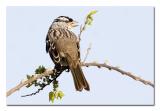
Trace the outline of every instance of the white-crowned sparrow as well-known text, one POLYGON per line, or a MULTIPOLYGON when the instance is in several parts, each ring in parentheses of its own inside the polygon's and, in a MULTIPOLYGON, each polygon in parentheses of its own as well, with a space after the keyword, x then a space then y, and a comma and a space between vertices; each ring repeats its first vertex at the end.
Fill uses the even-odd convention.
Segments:
POLYGON ((69 29, 73 29, 71 28, 78 26, 76 21, 73 20, 73 19, 66 16, 60 16, 54 20, 49 29, 48 32, 46 39, 46 50, 49 54, 51 58, 55 65, 55 69, 61 73, 62 72, 67 69, 71 70, 76 90, 78 91, 82 91, 84 89, 88 91, 90 90, 88 82, 86 80, 81 67, 80 60, 79 43, 77 43, 77 36, 69 29))

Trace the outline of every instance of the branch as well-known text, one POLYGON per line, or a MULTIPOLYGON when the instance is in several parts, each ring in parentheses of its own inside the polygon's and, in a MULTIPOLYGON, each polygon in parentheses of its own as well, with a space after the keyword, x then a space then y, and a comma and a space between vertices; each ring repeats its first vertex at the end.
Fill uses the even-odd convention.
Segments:
POLYGON ((78 41, 79 43, 81 39, 81 35, 82 33, 85 29, 85 26, 87 25, 83 25, 83 27, 81 24, 80 31, 78 37, 78 41))
POLYGON ((84 30, 85 32, 86 26, 90 26, 92 24, 93 20, 93 15, 97 13, 97 10, 93 10, 91 11, 87 14, 87 15, 85 19, 84 25, 82 26, 81 24, 80 31, 80 32, 78 36, 78 40, 76 41, 80 42, 81 38, 81 35, 84 30))
POLYGON ((46 84, 39 89, 35 92, 30 94, 24 95, 20 96, 22 97, 25 97, 35 95, 45 88, 48 84, 49 86, 52 81, 53 83, 54 78, 53 80, 51 80, 46 84))
POLYGON ((88 49, 87 47, 87 51, 85 57, 83 61, 84 64, 88 56, 91 49, 91 45, 92 45, 90 42, 88 49))
POLYGON ((55 73, 52 71, 54 70, 48 69, 43 73, 41 74, 37 74, 32 77, 32 78, 25 81, 21 81, 18 85, 8 91, 7 91, 6 95, 7 97, 11 95, 11 94, 15 92, 24 86, 25 86, 30 83, 32 83, 32 82, 45 76, 48 76, 55 73))
POLYGON ((143 79, 135 75, 130 72, 125 71, 117 67, 111 66, 112 65, 108 65, 105 63, 100 64, 98 63, 93 62, 91 63, 82 63, 82 66, 86 66, 87 67, 91 66, 95 66, 99 68, 104 67, 109 69, 110 70, 114 70, 120 73, 120 74, 128 76, 137 81, 139 81, 146 85, 149 85, 153 87, 154 89, 154 84, 149 81, 143 79))
MULTIPOLYGON (((104 67, 110 70, 114 70, 120 73, 120 74, 128 76, 137 81, 139 81, 146 85, 149 85, 153 87, 154 89, 154 84, 149 81, 143 79, 135 75, 130 72, 125 71, 117 67, 111 66, 112 65, 108 65, 105 63, 98 63, 92 62, 90 63, 81 63, 81 65, 87 67, 91 66, 95 66, 99 68, 104 67)), ((17 91, 24 86, 30 83, 31 83, 36 80, 42 78, 40 77, 48 76, 55 73, 53 71, 52 69, 47 69, 44 73, 40 74, 37 74, 32 78, 23 82, 21 82, 16 86, 8 91, 7 91, 6 95, 7 97, 11 95, 13 93, 17 91)))

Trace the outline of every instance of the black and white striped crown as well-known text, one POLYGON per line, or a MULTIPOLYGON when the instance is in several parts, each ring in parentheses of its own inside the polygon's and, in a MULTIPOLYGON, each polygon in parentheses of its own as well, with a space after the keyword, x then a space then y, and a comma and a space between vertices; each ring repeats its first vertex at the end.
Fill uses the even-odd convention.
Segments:
POLYGON ((54 22, 72 22, 73 20, 73 19, 67 16, 61 16, 57 17, 55 20, 54 18, 54 22))

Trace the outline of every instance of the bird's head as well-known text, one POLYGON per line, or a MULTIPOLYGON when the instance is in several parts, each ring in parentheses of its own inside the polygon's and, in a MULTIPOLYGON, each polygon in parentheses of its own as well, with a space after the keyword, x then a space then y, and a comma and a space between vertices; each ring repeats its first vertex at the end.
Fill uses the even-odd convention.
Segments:
POLYGON ((56 20, 55 18, 53 23, 63 27, 66 27, 67 29, 71 29, 78 26, 78 22, 75 21, 71 18, 67 16, 61 16, 57 17, 56 20))

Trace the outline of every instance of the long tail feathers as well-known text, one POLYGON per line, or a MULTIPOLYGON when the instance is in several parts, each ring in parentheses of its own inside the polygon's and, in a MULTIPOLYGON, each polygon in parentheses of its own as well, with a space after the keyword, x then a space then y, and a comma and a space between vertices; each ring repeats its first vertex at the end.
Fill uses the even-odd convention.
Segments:
POLYGON ((71 71, 73 78, 74 84, 77 91, 82 91, 84 89, 88 91, 90 90, 89 85, 87 81, 88 80, 86 80, 80 65, 79 61, 75 60, 73 60, 69 54, 66 54, 67 61, 69 65, 69 67, 71 71))
POLYGON ((78 91, 82 91, 83 89, 83 88, 88 91, 90 90, 89 85, 86 79, 85 78, 85 77, 79 64, 78 63, 76 67, 72 67, 71 65, 70 69, 72 73, 73 78, 76 90, 78 91))

